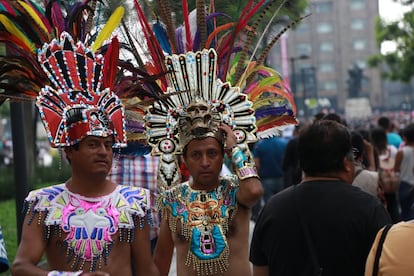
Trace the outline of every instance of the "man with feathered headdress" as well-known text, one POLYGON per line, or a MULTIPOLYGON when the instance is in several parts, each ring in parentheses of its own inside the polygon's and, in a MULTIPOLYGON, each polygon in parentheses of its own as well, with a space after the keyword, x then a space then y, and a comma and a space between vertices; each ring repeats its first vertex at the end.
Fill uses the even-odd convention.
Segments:
POLYGON ((151 259, 149 233, 149 224, 151 220, 149 190, 122 185, 106 180, 111 167, 113 155, 113 148, 126 147, 125 119, 124 108, 119 98, 105 84, 105 64, 102 55, 95 55, 93 51, 81 42, 75 43, 71 35, 63 31, 59 40, 55 39, 40 50, 38 55, 39 63, 50 79, 52 86, 47 85, 41 90, 36 103, 52 146, 64 149, 67 159, 71 165, 72 175, 65 183, 51 186, 30 192, 25 201, 26 217, 22 232, 22 239, 12 269, 13 275, 107 275, 132 275, 131 262, 136 272, 142 275, 158 275, 158 271, 151 259), (45 252, 48 272, 37 266, 45 252))

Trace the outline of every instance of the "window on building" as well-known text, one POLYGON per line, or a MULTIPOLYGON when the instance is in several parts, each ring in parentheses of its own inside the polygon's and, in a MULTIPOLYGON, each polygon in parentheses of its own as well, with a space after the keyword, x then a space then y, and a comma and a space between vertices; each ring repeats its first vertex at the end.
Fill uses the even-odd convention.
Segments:
POLYGON ((325 81, 320 84, 321 85, 321 89, 327 91, 335 91, 337 88, 336 82, 334 81, 325 81))
POLYGON ((314 3, 313 5, 315 13, 331 13, 333 10, 333 3, 331 2, 322 2, 318 3, 314 3))
POLYGON ((322 22, 318 24, 317 28, 317 32, 321 34, 326 33, 331 33, 333 29, 333 27, 331 23, 326 22, 322 22))
POLYGON ((309 24, 305 22, 307 20, 303 21, 302 21, 296 29, 297 32, 309 32, 310 30, 310 24, 309 24))
POLYGON ((327 73, 334 72, 335 68, 333 63, 320 63, 318 66, 320 72, 327 73))
POLYGON ((351 22, 351 29, 354 30, 363 30, 365 25, 365 20, 361 19, 353 19, 351 22))
POLYGON ((366 40, 360 39, 358 39, 353 41, 353 49, 358 51, 363 50, 365 49, 367 44, 366 40))
POLYGON ((360 68, 363 69, 367 68, 367 64, 365 60, 363 59, 358 59, 353 62, 360 68))
POLYGON ((365 8, 365 0, 349 0, 350 4, 351 11, 352 10, 361 10, 365 8))
POLYGON ((296 45, 296 52, 298 56, 302 55, 306 55, 309 56, 311 54, 312 48, 310 44, 308 43, 301 43, 296 45))
POLYGON ((334 50, 334 46, 332 42, 324 42, 320 43, 320 51, 323 52, 333 52, 334 50))

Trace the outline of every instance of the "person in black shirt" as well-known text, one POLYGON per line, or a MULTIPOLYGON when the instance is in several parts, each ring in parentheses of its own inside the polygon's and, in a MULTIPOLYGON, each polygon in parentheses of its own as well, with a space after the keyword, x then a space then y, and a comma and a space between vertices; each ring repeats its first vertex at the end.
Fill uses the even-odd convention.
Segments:
POLYGON ((271 198, 265 206, 256 223, 252 239, 250 254, 250 260, 253 264, 254 275, 276 275, 280 276, 321 275, 351 275, 355 276, 364 275, 365 262, 376 233, 391 220, 383 205, 374 197, 351 185, 355 172, 350 131, 346 127, 334 121, 323 120, 315 122, 303 130, 299 137, 299 153, 300 163, 304 173, 304 177, 301 183, 288 188, 271 198))

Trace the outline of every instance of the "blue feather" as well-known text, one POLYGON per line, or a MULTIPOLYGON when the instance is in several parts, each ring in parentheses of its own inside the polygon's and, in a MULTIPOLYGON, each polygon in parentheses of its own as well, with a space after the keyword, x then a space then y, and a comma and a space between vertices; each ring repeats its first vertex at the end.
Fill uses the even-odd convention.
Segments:
POLYGON ((163 51, 164 51, 171 55, 172 53, 171 45, 170 45, 167 33, 165 29, 160 22, 157 21, 157 22, 153 24, 153 31, 159 42, 163 51))

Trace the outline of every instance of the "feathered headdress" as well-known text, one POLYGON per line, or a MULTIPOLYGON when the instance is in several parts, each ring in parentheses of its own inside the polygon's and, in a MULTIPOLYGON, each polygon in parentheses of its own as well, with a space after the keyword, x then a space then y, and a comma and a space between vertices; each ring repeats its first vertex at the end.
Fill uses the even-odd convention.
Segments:
POLYGON ((181 153, 184 145, 197 135, 217 137, 214 122, 225 122, 231 126, 242 148, 247 148, 247 143, 254 142, 257 137, 261 138, 276 135, 286 124, 296 124, 296 108, 293 97, 280 74, 263 64, 270 49, 286 30, 302 19, 295 20, 279 32, 266 48, 259 52, 254 46, 261 43, 255 39, 261 20, 268 19, 267 29, 285 3, 275 6, 276 1, 249 1, 236 20, 232 21, 230 16, 217 10, 212 1, 208 4, 204 1, 195 1, 196 9, 189 13, 188 2, 182 0, 183 24, 177 28, 173 25, 172 10, 169 1, 158 1, 157 9, 152 12, 157 16, 152 21, 148 20, 141 5, 135 0, 134 5, 137 12, 139 34, 134 37, 131 27, 124 29, 126 39, 131 55, 135 57, 137 66, 121 61, 120 68, 129 74, 118 80, 115 90, 126 106, 127 130, 134 129, 136 139, 142 139, 142 129, 144 129, 153 153, 161 156, 159 184, 167 188, 181 181, 176 155, 181 153))
POLYGON ((77 2, 69 6, 63 1, 50 1, 44 4, 44 8, 29 0, 22 1, 0 1, 0 40, 5 46, 6 54, 0 57, 0 86, 3 90, 0 94, 0 104, 6 99, 19 100, 33 100, 37 98, 37 103, 52 146, 56 147, 72 145, 87 135, 107 136, 114 135, 116 147, 125 145, 124 115, 120 100, 111 91, 116 76, 119 42, 114 38, 109 46, 103 43, 109 39, 123 17, 124 11, 123 7, 117 8, 102 29, 96 27, 92 33, 92 21, 96 0, 77 2), (98 50, 105 54, 105 63, 102 55, 94 55, 98 50), (37 50, 43 47, 38 55, 37 50))
POLYGON ((124 112, 122 104, 118 97, 107 87, 103 87, 103 56, 95 56, 92 51, 79 42, 75 45, 74 41, 68 33, 64 32, 60 37, 60 41, 54 40, 49 44, 45 44, 38 55, 40 64, 55 88, 48 86, 43 87, 37 99, 37 105, 51 143, 53 147, 59 147, 70 146, 77 143, 86 136, 96 136, 101 137, 114 136, 114 147, 126 146, 124 112))

